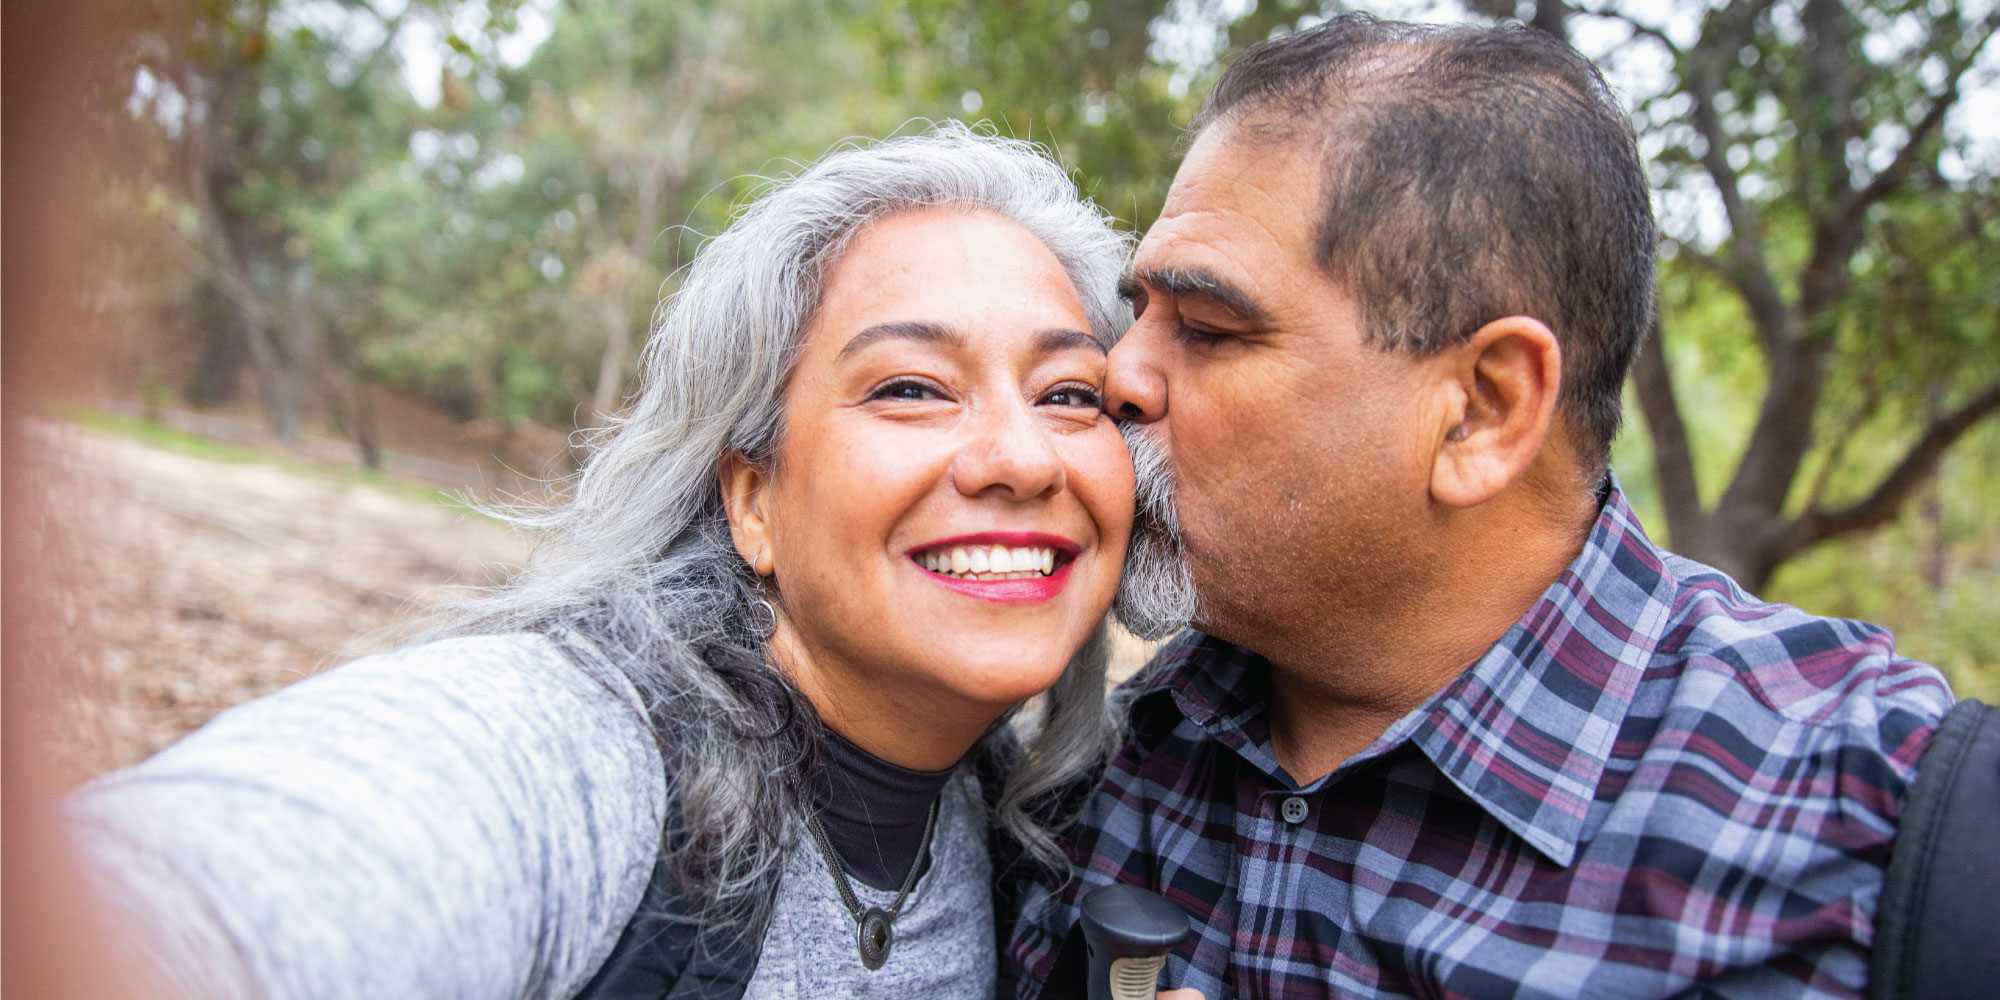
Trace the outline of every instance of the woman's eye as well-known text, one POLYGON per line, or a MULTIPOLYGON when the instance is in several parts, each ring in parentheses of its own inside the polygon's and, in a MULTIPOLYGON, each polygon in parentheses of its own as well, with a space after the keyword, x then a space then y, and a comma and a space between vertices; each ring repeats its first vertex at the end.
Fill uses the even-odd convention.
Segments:
POLYGON ((1042 397, 1041 403, 1045 405, 1088 408, 1094 410, 1102 407, 1102 397, 1100 392, 1092 387, 1074 384, 1064 384, 1056 387, 1042 397))
POLYGON ((897 379, 884 384, 873 391, 868 398, 872 400, 896 400, 917 401, 945 399, 945 395, 939 387, 930 383, 913 379, 897 379))

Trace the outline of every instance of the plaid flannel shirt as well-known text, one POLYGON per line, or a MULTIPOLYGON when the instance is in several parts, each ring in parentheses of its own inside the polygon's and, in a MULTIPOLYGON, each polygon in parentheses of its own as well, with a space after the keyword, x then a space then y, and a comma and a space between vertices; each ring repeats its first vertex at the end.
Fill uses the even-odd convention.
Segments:
POLYGON ((1191 631, 1170 645, 1132 682, 1131 735, 1088 803, 1071 839, 1077 877, 1061 888, 1025 885, 1015 940, 1003 958, 1023 1000, 1036 998, 1086 890, 1119 881, 1152 888, 1189 912, 1197 931, 1169 957, 1161 988, 1196 986, 1210 998, 1475 997, 1858 996, 1865 990, 1876 903, 1909 782, 1952 693, 1934 668, 1898 657, 1886 629, 1757 601, 1719 571, 1657 549, 1648 539, 1613 481, 1583 552, 1527 613, 1470 668, 1331 774, 1300 787, 1275 760, 1266 721, 1269 663, 1250 651, 1191 631))

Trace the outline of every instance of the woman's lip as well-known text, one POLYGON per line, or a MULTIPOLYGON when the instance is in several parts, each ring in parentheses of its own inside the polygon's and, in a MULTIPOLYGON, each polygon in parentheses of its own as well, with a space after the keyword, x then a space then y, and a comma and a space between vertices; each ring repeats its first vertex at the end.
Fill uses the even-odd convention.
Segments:
POLYGON ((926 577, 949 590, 969 596, 1000 603, 1029 603, 1046 601, 1056 596, 1066 584, 1074 561, 1064 560, 1049 575, 1014 579, 982 581, 949 576, 918 568, 926 577))
POLYGON ((940 548, 965 545, 1005 545, 1011 547, 1048 547, 1063 555, 1074 556, 1081 552, 1081 546, 1067 538, 1039 532, 981 532, 940 539, 911 548, 907 554, 913 555, 940 548))

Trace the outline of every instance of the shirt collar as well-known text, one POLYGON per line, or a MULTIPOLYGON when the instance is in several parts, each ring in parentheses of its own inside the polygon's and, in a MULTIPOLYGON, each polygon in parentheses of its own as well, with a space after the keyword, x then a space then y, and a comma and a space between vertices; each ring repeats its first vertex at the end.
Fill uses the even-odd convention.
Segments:
MULTIPOLYGON (((1640 679, 1672 612, 1672 582, 1614 478, 1608 474, 1599 515, 1579 555, 1506 634, 1454 681, 1386 730, 1370 747, 1342 768, 1378 757, 1407 742, 1422 751, 1463 793, 1554 863, 1565 866, 1573 861, 1613 745, 1640 679)), ((1283 775, 1270 746, 1264 712, 1269 663, 1243 648, 1191 631, 1164 650, 1140 694, 1169 690, 1182 715, 1274 777, 1283 775)))
POLYGON ((1158 653, 1139 689, 1140 702, 1170 701, 1179 714, 1207 732, 1209 736, 1272 776, 1286 776, 1271 747, 1266 710, 1269 687, 1269 662, 1247 648, 1189 629, 1176 638, 1158 653))

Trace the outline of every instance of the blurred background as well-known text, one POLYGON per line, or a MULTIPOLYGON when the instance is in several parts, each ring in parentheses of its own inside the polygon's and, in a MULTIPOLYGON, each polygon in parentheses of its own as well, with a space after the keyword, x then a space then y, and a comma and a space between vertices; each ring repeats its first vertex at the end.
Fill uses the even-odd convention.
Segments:
MULTIPOLYGON (((1142 232, 1161 207, 1188 119, 1221 66, 1246 45, 1343 10, 1300 0, 1028 0, 823 3, 819 0, 141 0, 87 5, 27 30, 7 11, 8 636, 25 620, 41 640, 9 649, 9 706, 26 675, 48 699, 35 731, 54 751, 56 788, 144 756, 222 708, 386 643, 428 603, 500 577, 528 548, 460 501, 539 493, 572 469, 578 432, 604 423, 629 389, 650 319, 688 260, 762 184, 837 145, 955 116, 1049 145, 1120 224, 1142 232)), ((1483 21, 1514 17, 1565 36, 1600 63, 1627 103, 1652 174, 1663 231, 1660 327, 1636 374, 1614 465, 1657 540, 1728 570, 1763 597, 1892 626, 1905 653, 1940 665, 1964 695, 2000 698, 2000 419, 2000 61, 1994 0, 1747 0, 1629 4, 1467 0, 1369 8, 1386 16, 1483 21)))

